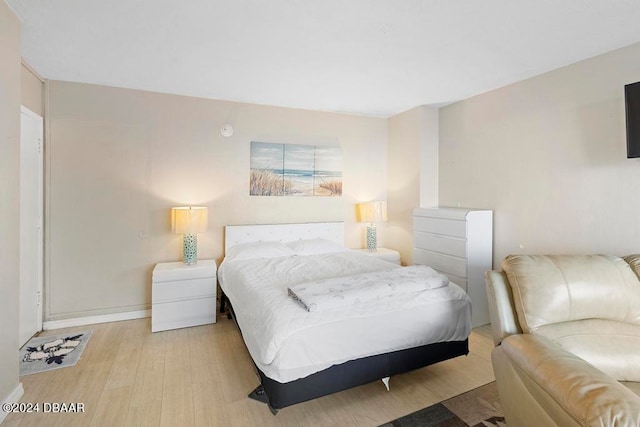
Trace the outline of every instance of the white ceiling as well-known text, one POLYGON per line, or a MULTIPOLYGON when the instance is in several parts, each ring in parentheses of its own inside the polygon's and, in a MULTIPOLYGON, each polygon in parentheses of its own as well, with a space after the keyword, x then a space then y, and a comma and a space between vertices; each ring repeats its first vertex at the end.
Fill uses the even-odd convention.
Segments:
POLYGON ((640 41, 640 0, 187 0, 6 0, 22 21, 22 54, 26 61, 45 78, 90 83, 225 100, 387 117, 420 105, 439 105, 455 101, 640 41))

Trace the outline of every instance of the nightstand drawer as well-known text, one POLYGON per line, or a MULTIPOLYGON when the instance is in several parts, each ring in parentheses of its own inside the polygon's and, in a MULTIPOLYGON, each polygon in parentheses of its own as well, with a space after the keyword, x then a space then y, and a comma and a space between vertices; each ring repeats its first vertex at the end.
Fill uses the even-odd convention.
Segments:
POLYGON ((163 282, 171 282, 194 279, 211 277, 215 277, 217 268, 216 264, 214 260, 199 260, 196 264, 188 265, 181 262, 157 263, 152 274, 152 279, 154 283, 163 282))
POLYGON ((216 282, 215 278, 202 278, 179 281, 173 281, 154 283, 152 295, 152 303, 154 304, 186 299, 190 299, 196 297, 206 297, 211 296, 215 297, 216 293, 216 282))
POLYGON ((216 295, 207 298, 187 299, 173 302, 152 304, 152 332, 188 327, 206 324, 211 324, 216 322, 216 295))

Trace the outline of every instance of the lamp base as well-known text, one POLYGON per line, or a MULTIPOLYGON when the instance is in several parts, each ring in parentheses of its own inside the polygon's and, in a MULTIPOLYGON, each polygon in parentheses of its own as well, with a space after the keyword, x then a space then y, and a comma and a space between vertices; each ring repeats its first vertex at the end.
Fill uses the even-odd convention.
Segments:
POLYGON ((192 265, 197 263, 197 234, 183 234, 183 262, 188 265, 192 265))
POLYGON ((368 251, 375 252, 377 249, 377 233, 376 229, 374 225, 371 225, 367 226, 367 238, 366 236, 367 243, 367 247, 368 251))

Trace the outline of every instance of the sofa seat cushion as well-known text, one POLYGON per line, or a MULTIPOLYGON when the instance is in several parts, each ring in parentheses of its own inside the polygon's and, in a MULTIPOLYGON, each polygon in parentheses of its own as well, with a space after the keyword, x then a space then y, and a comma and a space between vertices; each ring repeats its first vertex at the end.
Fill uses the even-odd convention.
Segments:
POLYGON ((561 347, 585 360, 618 381, 640 381, 640 326, 602 319, 587 319, 543 326, 536 329, 532 334, 544 336, 558 343, 561 347))
POLYGON ((640 396, 640 382, 621 382, 622 384, 637 395, 640 396))
POLYGON ((639 278, 640 276, 640 254, 631 254, 633 255, 628 255, 623 258, 630 266, 639 278))
POLYGON ((621 258, 603 255, 512 255, 505 258, 502 265, 512 288, 515 307, 522 330, 526 333, 530 333, 543 326, 556 323, 586 319, 605 319, 640 325, 640 281, 627 262, 621 258))

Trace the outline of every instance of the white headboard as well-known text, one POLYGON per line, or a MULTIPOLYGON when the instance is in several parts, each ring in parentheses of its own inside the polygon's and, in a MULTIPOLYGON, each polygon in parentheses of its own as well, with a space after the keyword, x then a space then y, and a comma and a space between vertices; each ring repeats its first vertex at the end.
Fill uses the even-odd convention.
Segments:
POLYGON ((344 222, 324 222, 322 223, 271 224, 249 225, 231 225, 225 226, 225 253, 231 247, 237 244, 244 243, 264 241, 275 241, 286 242, 296 240, 321 238, 333 241, 344 246, 344 222))

